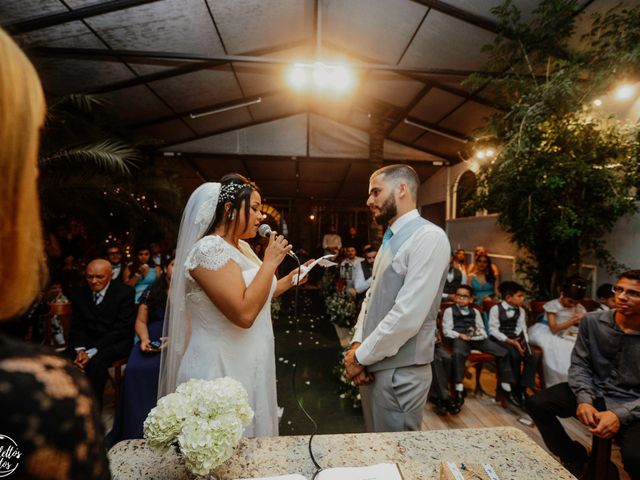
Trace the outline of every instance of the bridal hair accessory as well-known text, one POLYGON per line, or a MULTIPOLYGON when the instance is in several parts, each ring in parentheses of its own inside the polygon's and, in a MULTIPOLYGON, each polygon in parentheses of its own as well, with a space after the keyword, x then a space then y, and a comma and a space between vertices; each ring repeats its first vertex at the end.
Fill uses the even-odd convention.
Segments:
POLYGON ((240 191, 248 185, 246 184, 234 183, 222 184, 219 198, 219 202, 233 201, 236 197, 239 191, 240 191))

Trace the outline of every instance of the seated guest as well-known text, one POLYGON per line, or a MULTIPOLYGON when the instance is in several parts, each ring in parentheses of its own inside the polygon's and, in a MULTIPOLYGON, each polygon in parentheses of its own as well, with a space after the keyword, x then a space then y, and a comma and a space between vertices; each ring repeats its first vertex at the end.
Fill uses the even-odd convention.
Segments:
POLYGON ((464 249, 457 249, 453 255, 453 266, 458 269, 462 271, 466 276, 468 268, 466 256, 464 249))
POLYGON ((442 301, 455 301, 455 295, 457 290, 460 285, 467 285, 467 277, 465 272, 457 267, 455 263, 455 254, 452 254, 443 290, 442 297, 442 301))
MULTIPOLYGON (((472 264, 468 266, 467 275, 474 273, 477 267, 475 261, 478 256, 489 256, 487 249, 483 246, 476 246, 474 250, 474 255, 472 264)), ((491 263, 491 268, 493 275, 495 279, 496 285, 499 285, 500 281, 500 271, 498 267, 493 263, 491 263)))
POLYGON ((161 246, 159 242, 153 242, 149 243, 150 257, 153 264, 160 267, 164 265, 167 257, 164 253, 161 246))
POLYGON ((456 415, 461 411, 461 407, 451 396, 449 385, 449 380, 451 376, 451 368, 452 360, 451 355, 446 349, 443 344, 441 336, 436 327, 434 358, 431 365, 432 375, 432 381, 429 393, 429 399, 435 406, 437 414, 442 416, 449 414, 456 415))
POLYGON ((597 288, 596 293, 597 298, 600 305, 598 309, 601 310, 609 310, 615 308, 615 296, 613 292, 613 285, 609 283, 606 283, 601 285, 597 288))
MULTIPOLYGON (((0 334, 0 410, 2 416, 0 434, 10 438, 17 444, 19 458, 14 457, 5 440, 1 455, 2 476, 10 479, 87 480, 111 478, 103 437, 102 425, 88 381, 65 359, 53 354, 45 348, 0 334)), ((46 261, 43 249, 39 198, 37 185, 39 133, 44 123, 46 108, 44 94, 35 68, 9 35, 0 28, 0 168, 3 173, 0 197, 0 268, 4 281, 0 293, 0 321, 8 320, 24 313, 46 283, 46 261)))
POLYGON ((567 381, 567 376, 570 364, 571 352, 574 346, 579 322, 587 311, 578 303, 585 297, 586 283, 579 277, 570 277, 564 285, 559 298, 547 302, 543 307, 545 312, 543 318, 529 328, 528 334, 531 344, 539 346, 543 351, 542 359, 546 386, 550 386, 567 381))
POLYGON ((514 378, 512 388, 513 396, 522 407, 526 396, 526 388, 535 388, 535 376, 537 364, 537 357, 532 353, 528 343, 526 321, 526 313, 522 306, 525 300, 524 287, 514 281, 506 281, 501 283, 499 288, 503 301, 499 304, 492 307, 489 313, 490 336, 502 347, 508 351, 514 378))
POLYGON ((356 256, 356 248, 353 246, 347 246, 345 249, 345 258, 340 263, 340 277, 345 283, 347 293, 355 298, 356 292, 354 278, 354 269, 357 264, 363 261, 363 258, 356 256))
POLYGON ((160 267, 155 264, 151 258, 151 253, 150 248, 146 245, 139 245, 135 251, 135 260, 125 268, 123 279, 124 283, 135 288, 135 303, 138 304, 143 292, 153 284, 160 275, 160 267))
POLYGON ((485 297, 492 297, 498 295, 496 284, 497 279, 493 272, 491 260, 487 255, 479 255, 474 258, 474 271, 468 275, 469 284, 472 286, 476 304, 480 305, 485 297))
POLYGON ((377 253, 377 248, 370 246, 364 250, 364 261, 357 262, 353 270, 354 282, 354 288, 358 294, 363 294, 370 287, 372 279, 372 272, 373 266, 377 253))
POLYGON ((168 264, 163 270, 161 277, 144 293, 140 304, 135 324, 135 330, 140 340, 140 344, 134 345, 129 356, 125 373, 122 394, 118 407, 110 440, 114 443, 127 439, 143 438, 143 423, 151 409, 156 405, 160 364, 160 348, 150 342, 160 342, 163 330, 164 317, 168 291, 173 269, 174 261, 170 259, 168 264))
POLYGON ((492 354, 496 357, 501 383, 498 392, 514 404, 518 402, 511 396, 511 384, 513 380, 513 374, 511 370, 508 352, 498 344, 489 340, 479 311, 472 306, 473 300, 473 295, 471 287, 467 285, 461 285, 456 292, 456 304, 446 309, 443 314, 442 328, 444 337, 451 340, 453 349, 452 374, 455 390, 455 400, 460 406, 464 401, 463 394, 464 390, 462 382, 466 368, 466 361, 471 350, 476 350, 492 354))
POLYGON ((71 297, 73 309, 69 346, 66 353, 69 357, 74 359, 74 364, 84 371, 93 387, 97 398, 101 402, 105 384, 108 378, 108 369, 113 362, 128 355, 133 342, 135 313, 134 290, 125 284, 111 281, 111 264, 104 259, 95 259, 88 264, 86 270, 86 286, 71 297))
POLYGON ((114 280, 122 282, 125 268, 125 265, 123 261, 123 254, 120 245, 116 244, 108 245, 105 250, 106 258, 111 265, 112 273, 112 280, 114 280))
POLYGON ((615 310, 589 312, 580 323, 579 332, 572 355, 568 383, 562 383, 546 389, 527 400, 528 411, 538 427, 546 445, 574 475, 581 476, 588 457, 586 449, 568 436, 557 417, 565 418, 575 416, 588 427, 592 435, 605 439, 616 437, 620 443, 622 460, 626 471, 632 479, 640 478, 640 451, 637 447, 640 441, 640 331, 640 270, 632 270, 622 274, 616 282, 615 291, 615 310))

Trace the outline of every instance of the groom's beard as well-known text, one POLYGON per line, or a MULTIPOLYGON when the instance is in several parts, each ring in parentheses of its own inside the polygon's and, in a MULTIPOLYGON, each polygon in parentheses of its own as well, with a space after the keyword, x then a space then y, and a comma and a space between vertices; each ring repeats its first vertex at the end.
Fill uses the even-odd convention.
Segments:
POLYGON ((390 194, 380 208, 379 213, 375 214, 374 218, 377 224, 385 226, 393 218, 397 216, 397 207, 394 195, 390 194))

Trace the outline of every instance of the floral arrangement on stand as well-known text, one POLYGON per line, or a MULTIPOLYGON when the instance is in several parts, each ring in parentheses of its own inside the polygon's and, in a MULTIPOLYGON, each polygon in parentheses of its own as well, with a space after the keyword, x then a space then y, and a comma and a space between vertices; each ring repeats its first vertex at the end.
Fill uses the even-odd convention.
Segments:
POLYGON ((354 299, 344 292, 336 292, 325 298, 325 307, 332 323, 342 327, 351 328, 355 320, 356 306, 354 299))
POLYGON ((325 269, 323 275, 318 283, 318 287, 323 298, 326 298, 336 292, 336 281, 337 269, 333 267, 325 269))
POLYGON ((339 397, 351 402, 353 408, 356 409, 361 408, 361 398, 359 388, 347 377, 346 370, 344 366, 343 357, 344 353, 350 348, 346 347, 343 351, 338 362, 333 369, 333 372, 340 381, 339 392, 339 397))
POLYGON ((160 399, 156 407, 152 409, 144 423, 144 438, 150 446, 159 449, 164 449, 174 446, 182 457, 188 470, 193 474, 202 476, 212 474, 214 469, 230 458, 239 442, 245 427, 251 422, 254 413, 249 404, 247 392, 239 382, 229 377, 224 377, 214 380, 203 380, 193 379, 178 386, 177 391, 160 399))
POLYGON ((271 305, 271 314, 272 322, 276 322, 279 319, 282 306, 281 303, 281 299, 278 297, 274 298, 272 298, 271 305))

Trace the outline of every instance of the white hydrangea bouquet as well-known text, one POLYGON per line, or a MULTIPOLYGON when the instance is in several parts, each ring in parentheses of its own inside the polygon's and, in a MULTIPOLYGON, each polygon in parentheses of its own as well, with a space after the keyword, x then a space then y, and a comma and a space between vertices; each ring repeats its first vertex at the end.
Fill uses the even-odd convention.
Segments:
POLYGON ((242 435, 244 429, 252 420, 254 413, 249 404, 248 395, 241 383, 229 377, 224 377, 214 380, 203 380, 193 379, 178 386, 177 391, 159 399, 157 406, 151 410, 144 423, 144 437, 150 446, 161 449, 176 446, 190 472, 197 475, 206 475, 230 458, 242 435))

